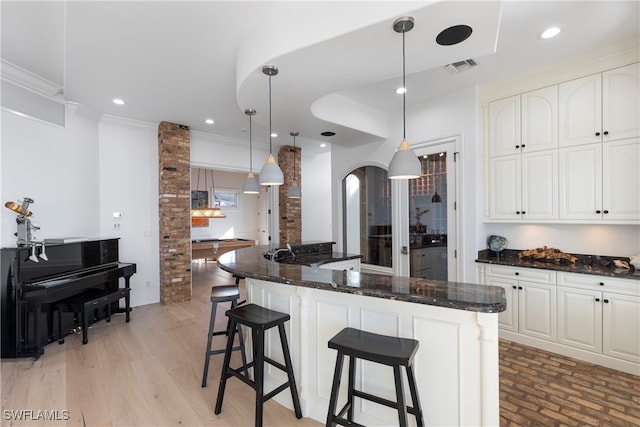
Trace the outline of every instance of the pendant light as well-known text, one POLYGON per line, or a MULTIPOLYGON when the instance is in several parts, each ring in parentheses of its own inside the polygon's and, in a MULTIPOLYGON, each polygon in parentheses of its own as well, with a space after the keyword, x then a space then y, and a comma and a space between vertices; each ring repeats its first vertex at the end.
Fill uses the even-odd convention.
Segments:
MULTIPOLYGON (((437 189, 437 177, 441 174, 436 172, 436 165, 435 156, 433 162, 434 183, 435 191, 433 196, 432 197, 431 202, 434 203, 442 203, 442 199, 440 195, 438 194, 437 189)), ((443 157, 443 153, 440 153, 439 157, 443 157)))
MULTIPOLYGON (((213 171, 211 171, 212 179, 212 194, 211 192, 214 207, 212 208, 208 206, 191 210, 191 217, 196 218, 209 218, 213 219, 218 218, 226 218, 226 215, 222 212, 220 208, 215 207, 215 186, 214 182, 213 171)), ((205 187, 208 191, 207 178, 207 173, 205 170, 205 187)), ((198 171, 198 182, 199 184, 200 169, 198 171)))
POLYGON ((414 25, 414 17, 406 16, 408 17, 401 17, 395 20, 393 26, 394 31, 402 33, 402 48, 403 70, 402 92, 403 100, 403 138, 389 165, 388 175, 390 179, 411 179, 421 177, 421 164, 406 139, 406 81, 405 58, 405 33, 411 30, 414 25))
POLYGON ((243 183, 242 190, 244 194, 258 194, 260 191, 260 187, 259 183, 257 179, 253 173, 252 162, 252 118, 256 113, 256 109, 247 109, 243 112, 249 116, 249 125, 250 147, 250 171, 245 179, 243 183))
POLYGON ((287 195, 290 198, 298 199, 301 198, 301 188, 297 185, 296 174, 296 137, 300 133, 296 131, 291 131, 290 134, 293 138, 293 145, 294 149, 293 158, 293 185, 289 187, 287 195))
POLYGON ((272 119, 271 96, 271 77, 278 74, 278 68, 273 65, 265 65, 262 70, 264 74, 269 77, 269 148, 270 150, 269 155, 259 174, 259 179, 260 185, 282 185, 284 182, 283 172, 275 161, 274 157, 272 154, 272 119))

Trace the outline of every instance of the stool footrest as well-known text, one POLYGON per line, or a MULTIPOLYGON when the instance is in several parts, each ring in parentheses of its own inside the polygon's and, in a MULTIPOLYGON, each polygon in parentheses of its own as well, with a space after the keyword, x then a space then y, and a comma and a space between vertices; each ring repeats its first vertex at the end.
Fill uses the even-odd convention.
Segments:
POLYGON ((352 421, 348 421, 348 420, 344 418, 339 416, 334 416, 331 422, 337 424, 346 426, 361 427, 367 427, 363 425, 352 421))
MULTIPOLYGON (((389 407, 396 409, 398 408, 397 402, 393 401, 377 396, 355 389, 353 391, 353 396, 368 400, 389 407)), ((407 412, 416 415, 417 411, 411 406, 406 406, 407 412)))

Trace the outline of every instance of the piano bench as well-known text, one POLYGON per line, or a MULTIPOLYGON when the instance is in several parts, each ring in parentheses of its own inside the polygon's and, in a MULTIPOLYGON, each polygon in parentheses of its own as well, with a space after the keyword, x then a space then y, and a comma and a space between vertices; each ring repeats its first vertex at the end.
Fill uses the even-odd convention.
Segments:
POLYGON ((88 326, 93 312, 97 309, 107 308, 107 322, 111 321, 111 304, 119 301, 120 299, 125 298, 125 304, 126 322, 130 321, 130 288, 119 288, 117 289, 106 289, 92 290, 70 298, 63 300, 57 302, 58 316, 59 344, 64 344, 64 337, 62 329, 62 313, 67 312, 80 313, 83 337, 82 344, 88 343, 87 332, 88 326))

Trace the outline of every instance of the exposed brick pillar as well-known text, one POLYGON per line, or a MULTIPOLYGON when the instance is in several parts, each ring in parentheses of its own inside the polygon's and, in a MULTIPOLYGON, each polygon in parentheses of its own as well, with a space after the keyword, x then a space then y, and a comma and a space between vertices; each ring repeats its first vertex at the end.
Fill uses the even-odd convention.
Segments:
POLYGON ((158 127, 159 183, 160 287, 160 299, 162 303, 171 303, 191 300, 191 229, 190 206, 190 129, 186 126, 168 122, 161 122, 158 127))
POLYGON ((284 178, 284 184, 279 187, 279 212, 280 216, 279 223, 280 232, 279 243, 282 247, 288 242, 293 244, 301 242, 301 199, 292 199, 287 197, 287 193, 290 186, 294 185, 294 180, 301 187, 301 148, 286 145, 280 148, 278 155, 278 163, 283 172, 284 178), (295 178, 294 175, 294 156, 295 160, 295 178))

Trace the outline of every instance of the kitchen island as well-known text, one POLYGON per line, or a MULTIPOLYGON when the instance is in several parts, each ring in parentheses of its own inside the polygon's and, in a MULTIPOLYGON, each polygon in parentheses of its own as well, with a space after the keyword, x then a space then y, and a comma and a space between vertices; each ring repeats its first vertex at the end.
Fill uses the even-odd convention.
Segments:
MULTIPOLYGON (((304 416, 325 423, 336 353, 327 347, 328 340, 346 326, 388 335, 417 339, 421 344, 415 358, 415 369, 426 425, 499 425, 498 364, 498 331, 497 314, 506 308, 504 290, 499 287, 362 273, 347 270, 331 269, 331 264, 351 259, 352 255, 332 252, 331 256, 317 254, 319 262, 312 263, 313 254, 304 254, 304 264, 296 264, 295 259, 284 262, 273 262, 264 254, 274 248, 258 246, 227 253, 217 261, 221 269, 246 278, 248 301, 292 315, 286 326, 304 416)), ((388 367, 367 362, 358 362, 357 386, 367 392, 392 399, 394 395, 393 371, 388 367)), ((367 425, 397 425, 397 413, 392 409, 357 399, 355 421, 367 425)), ((266 350, 273 359, 282 360, 278 336, 268 335, 266 350)), ((284 381, 284 374, 267 369, 265 381, 267 391, 284 381)), ((290 396, 283 392, 275 399, 292 409, 290 396)), ((340 401, 346 397, 343 390, 340 401)), ((346 372, 342 384, 346 385, 346 372)))

